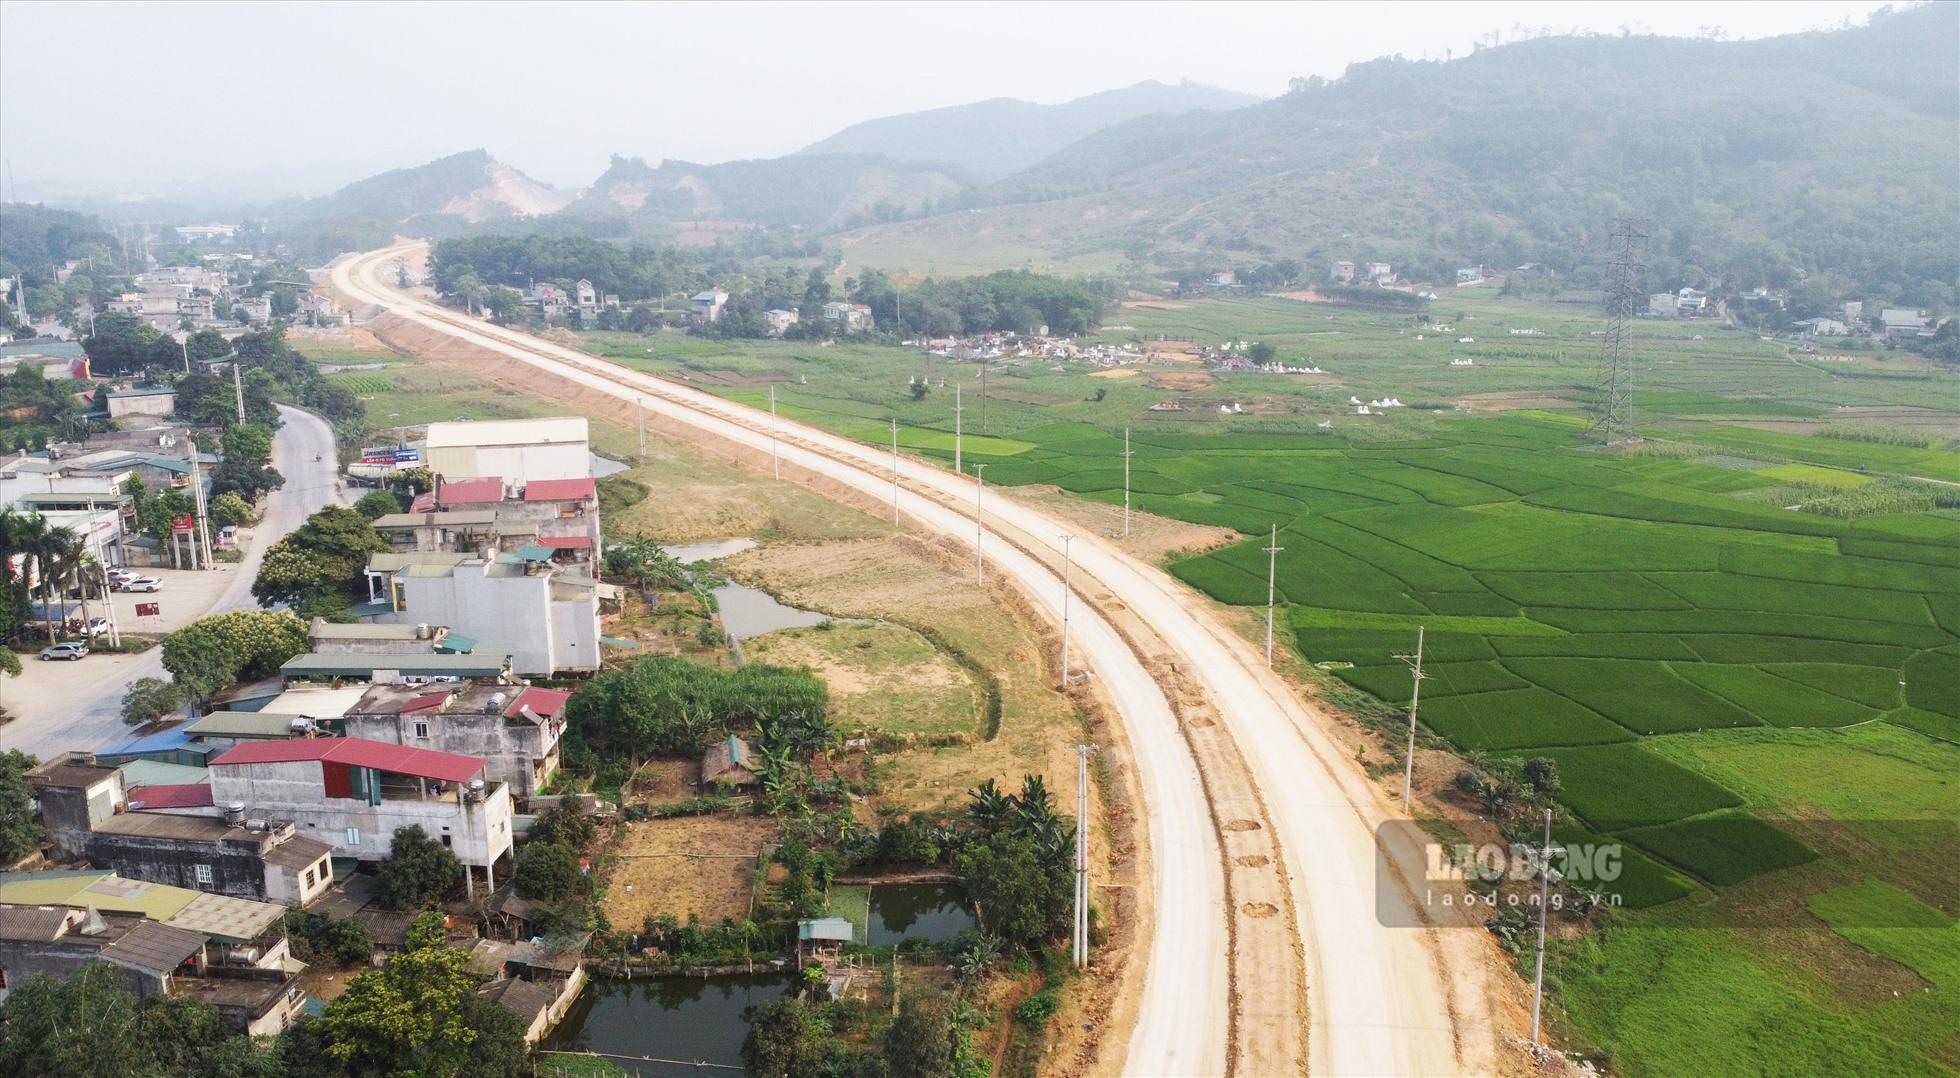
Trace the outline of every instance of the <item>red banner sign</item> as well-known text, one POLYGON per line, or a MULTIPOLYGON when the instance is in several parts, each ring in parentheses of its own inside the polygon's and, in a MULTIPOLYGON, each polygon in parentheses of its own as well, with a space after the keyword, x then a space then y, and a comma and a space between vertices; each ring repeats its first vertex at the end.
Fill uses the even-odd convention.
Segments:
POLYGON ((172 528, 174 532, 182 534, 191 532, 193 528, 193 515, 185 514, 173 519, 172 528))
POLYGON ((136 612, 139 617, 155 617, 160 616, 160 603, 154 602, 138 602, 136 606, 136 612))

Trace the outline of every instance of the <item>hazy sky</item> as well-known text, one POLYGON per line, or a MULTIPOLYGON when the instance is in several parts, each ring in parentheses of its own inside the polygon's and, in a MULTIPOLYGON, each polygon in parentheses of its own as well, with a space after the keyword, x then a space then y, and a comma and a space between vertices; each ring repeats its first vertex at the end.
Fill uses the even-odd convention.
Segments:
POLYGON ((1262 95, 1278 94, 1295 75, 1338 76, 1347 64, 1397 52, 1410 57, 1468 53, 1479 40, 1532 27, 1611 32, 1623 28, 1687 37, 1718 26, 1732 38, 1762 37, 1859 21, 1882 4, 1863 0, 1666 3, 912 3, 858 4, 186 3, 102 4, 0 0, 0 155, 11 172, 4 194, 38 200, 76 192, 318 194, 367 175, 479 146, 542 180, 571 188, 591 181, 611 154, 708 162, 785 154, 858 120, 1005 95, 1049 103, 1146 79, 1196 81, 1262 95))

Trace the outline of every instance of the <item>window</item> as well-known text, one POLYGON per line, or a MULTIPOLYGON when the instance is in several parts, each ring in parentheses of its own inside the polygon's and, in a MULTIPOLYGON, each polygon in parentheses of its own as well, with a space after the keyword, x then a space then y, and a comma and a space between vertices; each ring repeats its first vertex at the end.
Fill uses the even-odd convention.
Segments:
POLYGON ((210 885, 213 881, 213 872, 211 866, 207 864, 196 864, 194 868, 194 876, 197 883, 203 885, 210 885))
POLYGON ((309 888, 315 885, 316 881, 315 869, 309 868, 303 874, 304 887, 309 888))
POLYGON ((361 844, 361 833, 359 828, 355 827, 348 827, 346 830, 346 844, 352 846, 357 846, 361 844))
POLYGON ((452 846, 452 835, 445 833, 440 836, 444 847, 448 848, 452 846))
POLYGON ((419 739, 426 739, 431 735, 428 721, 416 721, 414 724, 414 736, 419 739))

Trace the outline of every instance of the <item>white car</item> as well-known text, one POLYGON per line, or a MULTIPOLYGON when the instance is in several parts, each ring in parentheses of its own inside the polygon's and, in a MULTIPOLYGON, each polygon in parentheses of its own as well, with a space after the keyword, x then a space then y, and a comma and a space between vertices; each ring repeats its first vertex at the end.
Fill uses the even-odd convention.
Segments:
POLYGON ((55 644, 45 648, 39 654, 40 659, 44 661, 60 660, 74 661, 86 656, 90 650, 87 644, 79 641, 70 641, 55 644))
POLYGON ((92 638, 108 632, 110 628, 109 620, 105 617, 93 617, 89 621, 84 630, 87 636, 92 638))
POLYGON ((161 589, 162 581, 154 577, 133 577, 124 583, 122 590, 133 592, 156 592, 161 589))

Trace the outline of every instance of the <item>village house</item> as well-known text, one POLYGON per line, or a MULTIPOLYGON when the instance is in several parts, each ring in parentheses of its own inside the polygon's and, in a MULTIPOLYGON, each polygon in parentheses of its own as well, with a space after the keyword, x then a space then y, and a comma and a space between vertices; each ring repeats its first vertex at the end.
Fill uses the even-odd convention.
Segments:
POLYGON ((1368 281, 1378 286, 1388 286, 1395 283, 1396 277, 1389 263, 1371 262, 1366 264, 1365 271, 1365 276, 1368 281))
POLYGON ((1647 314, 1652 317, 1662 317, 1671 318, 1677 315, 1677 296, 1673 293, 1661 292, 1648 295, 1648 301, 1647 314))
POLYGON ((847 334, 868 331, 874 328, 875 322, 870 308, 866 305, 834 301, 823 304, 822 319, 835 324, 839 332, 847 334))
POLYGON ((164 417, 175 413, 175 390, 167 387, 151 388, 137 388, 109 391, 106 395, 106 406, 109 417, 114 420, 136 417, 164 417))
POLYGON ((785 309, 771 309, 764 312, 763 316, 769 328, 769 336, 782 337, 790 327, 799 323, 800 315, 798 311, 785 309))
POLYGON ((553 562, 554 548, 530 544, 510 553, 496 553, 494 548, 474 553, 371 554, 366 572, 372 600, 380 607, 373 619, 383 623, 448 626, 451 631, 476 639, 505 638, 516 674, 554 676, 563 672, 596 670, 599 665, 599 594, 601 586, 591 577, 564 571, 553 562))
POLYGON ((324 655, 309 653, 295 656, 281 665, 281 675, 288 685, 299 686, 312 681, 335 683, 351 681, 380 682, 438 678, 512 678, 513 661, 502 645, 483 645, 469 653, 440 653, 401 655, 358 654, 324 655))
POLYGON ((699 292, 691 297, 689 315, 690 319, 698 325, 712 324, 718 322, 729 299, 729 294, 716 288, 699 292))
POLYGON ((1879 327, 1885 339, 1892 340, 1931 336, 1934 329, 1925 312, 1920 310, 1888 308, 1880 312, 1879 327))
POLYGON ((575 282, 573 293, 576 309, 581 325, 590 324, 596 320, 600 307, 599 296, 592 282, 587 279, 581 278, 575 282))
POLYGON ((486 885, 494 889, 497 861, 508 856, 513 846, 511 792, 507 784, 486 782, 484 759, 358 738, 339 737, 241 743, 210 762, 213 797, 228 810, 239 805, 249 818, 291 819, 300 833, 330 844, 337 855, 369 862, 388 858, 396 829, 414 825, 452 850, 468 870, 465 887, 474 895, 475 871, 481 868, 486 885))
POLYGON ((1236 287, 1238 283, 1236 278, 1236 274, 1232 271, 1214 271, 1207 277, 1207 284, 1212 287, 1225 288, 1236 287))
POLYGON ((111 872, 48 871, 0 875, 0 987, 16 984, 37 972, 64 978, 91 961, 105 961, 122 968, 137 996, 184 995, 213 1006, 229 1030, 255 1036, 274 1036, 297 1018, 306 999, 296 974, 304 966, 292 958, 283 927, 285 907, 122 878, 111 872))
POLYGON ((1345 284, 1352 284, 1355 278, 1355 262, 1342 260, 1333 262, 1329 274, 1330 279, 1345 284))
POLYGON ((540 792, 559 766, 559 741, 564 729, 563 708, 569 692, 540 688, 506 685, 490 681, 475 681, 464 684, 374 685, 341 717, 340 725, 348 736, 420 748, 431 748, 485 760, 488 780, 509 785, 513 796, 526 799, 540 792))
POLYGON ((125 790, 125 777, 144 765, 105 765, 85 753, 69 752, 29 772, 55 857, 115 870, 125 878, 300 906, 331 884, 330 848, 275 821, 220 818, 208 783, 133 785, 125 790))

